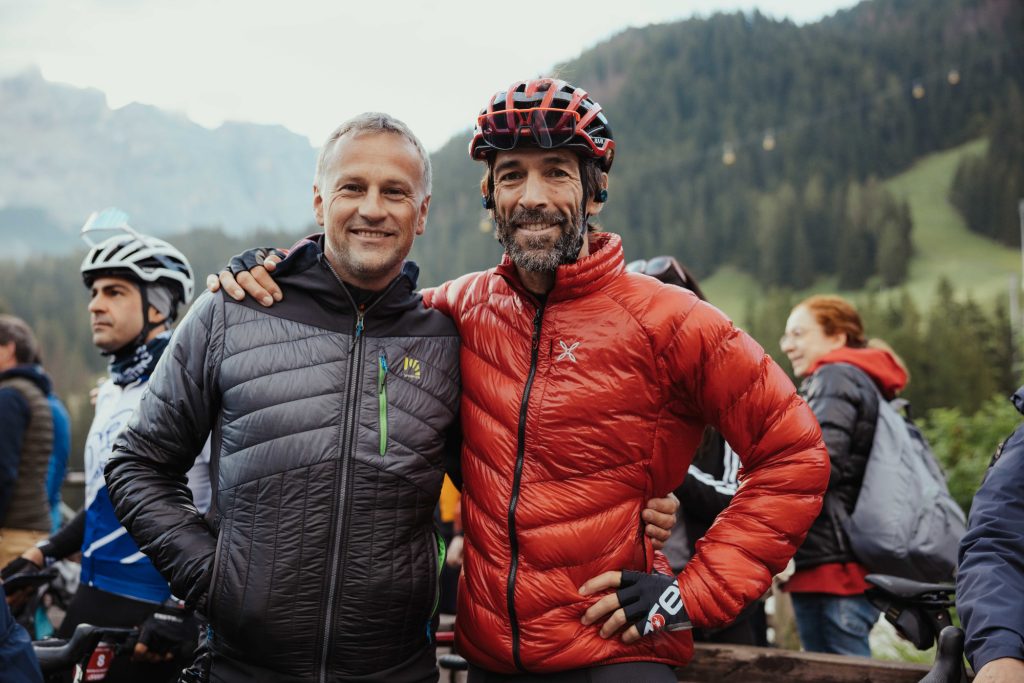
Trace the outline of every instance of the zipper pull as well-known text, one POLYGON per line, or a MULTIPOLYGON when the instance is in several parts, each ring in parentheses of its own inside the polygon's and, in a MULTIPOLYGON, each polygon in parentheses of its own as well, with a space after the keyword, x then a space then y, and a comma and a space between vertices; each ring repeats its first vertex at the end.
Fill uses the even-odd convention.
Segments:
POLYGON ((357 339, 362 334, 363 330, 363 326, 365 314, 365 305, 361 304, 357 315, 356 335, 357 339))
POLYGON ((353 337, 352 344, 350 348, 350 353, 354 351, 359 339, 362 334, 364 326, 365 306, 360 304, 357 314, 355 333, 353 337))

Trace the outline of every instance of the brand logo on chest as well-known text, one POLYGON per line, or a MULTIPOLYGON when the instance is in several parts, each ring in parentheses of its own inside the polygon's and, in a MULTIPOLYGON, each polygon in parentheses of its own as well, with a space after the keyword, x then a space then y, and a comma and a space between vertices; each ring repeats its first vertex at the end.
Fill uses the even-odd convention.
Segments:
POLYGON ((579 341, 574 342, 570 345, 563 340, 559 340, 558 342, 561 353, 556 357, 556 362, 563 361, 570 361, 573 363, 577 363, 577 359, 575 352, 580 345, 579 341))
POLYGON ((407 356, 403 359, 400 373, 403 378, 410 380, 417 381, 421 379, 421 367, 420 360, 407 356))

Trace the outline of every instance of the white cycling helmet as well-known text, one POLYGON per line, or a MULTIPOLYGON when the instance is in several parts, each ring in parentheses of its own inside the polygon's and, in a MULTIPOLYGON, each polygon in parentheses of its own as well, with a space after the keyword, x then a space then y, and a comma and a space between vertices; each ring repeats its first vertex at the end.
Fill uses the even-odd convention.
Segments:
POLYGON ((138 281, 140 285, 159 283, 170 288, 180 299, 174 304, 186 304, 191 301, 194 291, 194 273, 186 257, 172 245, 163 240, 138 233, 127 222, 127 214, 117 209, 109 208, 102 211, 93 213, 82 228, 82 237, 91 248, 83 260, 80 270, 86 286, 90 286, 95 279, 104 275, 125 276, 138 281), (94 234, 113 231, 115 234, 100 241, 94 241, 94 234))

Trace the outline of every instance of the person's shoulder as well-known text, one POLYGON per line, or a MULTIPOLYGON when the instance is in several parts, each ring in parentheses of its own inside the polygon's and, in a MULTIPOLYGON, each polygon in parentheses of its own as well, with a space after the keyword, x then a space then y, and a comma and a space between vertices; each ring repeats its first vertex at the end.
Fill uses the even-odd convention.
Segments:
POLYGON ((28 403, 24 395, 14 383, 0 383, 0 412, 14 408, 18 408, 27 412, 28 408, 28 403))
POLYGON ((814 374, 823 381, 831 383, 839 383, 851 385, 860 388, 871 388, 874 386, 872 381, 868 374, 861 369, 849 363, 827 363, 818 368, 814 374))
POLYGON ((1021 424, 1002 444, 992 462, 991 467, 992 471, 1006 471, 1024 483, 1024 424, 1021 424))
POLYGON ((818 368, 805 381, 804 386, 807 394, 815 396, 833 396, 845 398, 851 401, 869 395, 874 396, 876 392, 875 385, 869 376, 862 370, 853 365, 846 363, 828 363, 818 368))
POLYGON ((485 300, 496 286, 500 286, 503 281, 494 268, 483 271, 471 272, 445 282, 435 287, 423 290, 424 300, 427 306, 436 306, 440 298, 450 307, 458 307, 481 300, 485 300))

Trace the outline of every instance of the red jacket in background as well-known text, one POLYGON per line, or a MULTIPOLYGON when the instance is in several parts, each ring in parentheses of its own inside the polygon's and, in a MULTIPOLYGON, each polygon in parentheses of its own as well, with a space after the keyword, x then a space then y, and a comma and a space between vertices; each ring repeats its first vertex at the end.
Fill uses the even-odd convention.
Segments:
POLYGON ((582 626, 580 617, 600 596, 581 597, 577 590, 587 580, 607 570, 652 570, 653 553, 639 516, 648 498, 665 495, 681 484, 706 423, 716 427, 741 456, 744 466, 739 492, 702 541, 678 580, 685 607, 695 627, 716 627, 728 622, 768 588, 772 576, 785 566, 818 514, 830 471, 818 424, 786 375, 749 336, 735 328, 722 313, 682 288, 665 285, 650 277, 625 272, 620 237, 600 232, 591 236, 591 255, 558 269, 555 286, 543 303, 525 290, 507 256, 497 268, 465 276, 424 294, 427 302, 455 318, 461 338, 465 562, 458 600, 457 641, 460 652, 476 665, 497 672, 549 672, 628 661, 653 661, 682 666, 693 653, 690 632, 659 633, 627 646, 619 637, 601 639, 598 625, 582 626))

